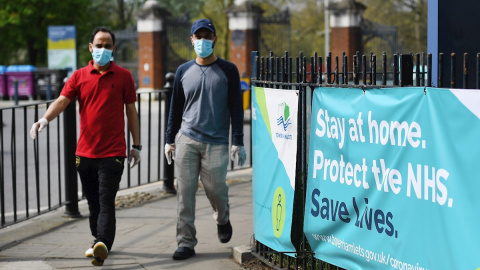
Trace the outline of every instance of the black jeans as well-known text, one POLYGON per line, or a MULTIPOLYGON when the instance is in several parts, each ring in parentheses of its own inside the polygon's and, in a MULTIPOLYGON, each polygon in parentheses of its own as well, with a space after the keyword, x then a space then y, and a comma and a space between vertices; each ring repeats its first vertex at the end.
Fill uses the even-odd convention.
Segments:
POLYGON ((89 215, 90 229, 92 234, 95 238, 95 242, 103 242, 107 247, 110 251, 114 241, 116 229, 115 206, 115 200, 116 194, 119 188, 119 184, 124 168, 124 157, 118 157, 100 158, 94 159, 77 156, 77 168, 82 184, 84 194, 88 202, 90 217, 89 215))

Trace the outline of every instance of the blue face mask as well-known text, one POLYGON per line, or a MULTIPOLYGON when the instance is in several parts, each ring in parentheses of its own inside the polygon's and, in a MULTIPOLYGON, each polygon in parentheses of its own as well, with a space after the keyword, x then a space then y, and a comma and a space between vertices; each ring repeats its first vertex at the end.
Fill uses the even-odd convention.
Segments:
POLYGON ((199 39, 201 40, 195 40, 194 43, 194 49, 197 54, 198 55, 203 58, 205 58, 209 56, 213 53, 213 40, 203 39, 199 39))
POLYGON ((98 49, 100 48, 94 48, 92 53, 92 57, 94 61, 95 62, 100 66, 104 66, 107 64, 108 64, 112 57, 113 50, 109 50, 104 48, 98 49))

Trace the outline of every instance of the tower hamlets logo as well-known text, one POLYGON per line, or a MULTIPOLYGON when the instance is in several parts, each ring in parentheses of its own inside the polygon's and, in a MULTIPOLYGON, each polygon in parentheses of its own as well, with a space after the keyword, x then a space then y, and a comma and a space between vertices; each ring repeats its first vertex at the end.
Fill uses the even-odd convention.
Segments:
POLYGON ((280 124, 283 128, 285 132, 290 124, 291 126, 290 110, 289 106, 284 102, 278 105, 278 112, 277 125, 280 126, 280 124))

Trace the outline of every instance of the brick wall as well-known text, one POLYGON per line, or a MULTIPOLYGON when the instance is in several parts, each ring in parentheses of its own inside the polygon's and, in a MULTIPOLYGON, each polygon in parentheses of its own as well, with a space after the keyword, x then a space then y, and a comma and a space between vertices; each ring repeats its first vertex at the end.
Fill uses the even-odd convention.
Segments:
POLYGON ((161 34, 163 33, 157 32, 138 32, 139 61, 139 87, 144 88, 163 89, 164 82, 163 61, 162 49, 161 34), (148 70, 144 70, 145 64, 148 64, 149 68, 148 70), (146 84, 149 81, 144 79, 148 77, 150 82, 146 84))
POLYGON ((360 27, 335 27, 331 28, 330 45, 330 49, 332 53, 332 65, 334 65, 335 56, 339 56, 339 64, 343 63, 342 62, 342 55, 344 51, 348 56, 349 70, 351 70, 351 64, 353 60, 353 55, 358 51, 362 52, 361 35, 361 31, 360 27))
POLYGON ((236 30, 230 32, 230 61, 236 65, 239 71, 240 77, 251 77, 251 51, 258 51, 258 36, 259 34, 257 30, 236 30), (239 37, 242 31, 244 39, 242 43, 239 37))

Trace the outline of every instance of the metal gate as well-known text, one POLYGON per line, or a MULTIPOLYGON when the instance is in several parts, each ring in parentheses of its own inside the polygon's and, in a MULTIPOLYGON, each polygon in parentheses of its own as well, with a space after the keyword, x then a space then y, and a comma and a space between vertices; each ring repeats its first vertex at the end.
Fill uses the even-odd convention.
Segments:
POLYGON ((391 55, 397 52, 397 28, 394 26, 390 26, 384 25, 367 20, 363 19, 361 24, 362 40, 362 47, 364 52, 375 51, 381 52, 385 52, 387 55, 391 55))
POLYGON ((189 37, 190 37, 190 32, 191 26, 190 17, 188 13, 186 13, 178 18, 167 18, 165 21, 165 33, 162 37, 162 41, 165 47, 163 60, 164 59, 165 72, 171 72, 175 73, 178 66, 185 62, 194 58, 192 47, 189 37))
POLYGON ((116 31, 114 32, 116 40, 116 51, 114 57, 116 63, 130 71, 133 77, 135 83, 135 87, 138 88, 139 79, 138 68, 138 33, 135 27, 134 29, 127 29, 120 31, 116 31))
POLYGON ((271 52, 277 55, 282 55, 286 51, 291 51, 291 31, 290 14, 288 9, 273 15, 269 17, 261 17, 259 25, 260 25, 260 45, 259 51, 261 55, 267 55, 271 52))
MULTIPOLYGON (((169 71, 174 73, 179 65, 191 59, 193 59, 191 45, 189 40, 191 23, 188 13, 187 13, 178 18, 167 18, 164 22, 165 30, 160 33, 162 42, 165 47, 164 47, 162 59, 165 73, 161 76, 165 76, 169 71)), ((116 43, 117 48, 114 57, 117 64, 129 70, 133 77, 137 89, 139 86, 138 59, 138 33, 136 28, 117 31, 115 31, 116 43)))

